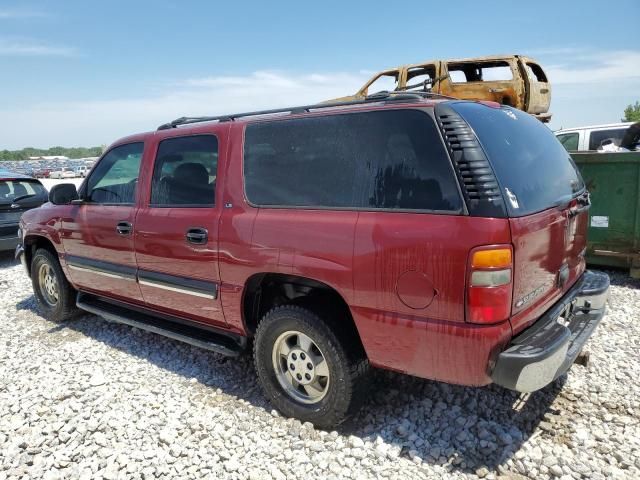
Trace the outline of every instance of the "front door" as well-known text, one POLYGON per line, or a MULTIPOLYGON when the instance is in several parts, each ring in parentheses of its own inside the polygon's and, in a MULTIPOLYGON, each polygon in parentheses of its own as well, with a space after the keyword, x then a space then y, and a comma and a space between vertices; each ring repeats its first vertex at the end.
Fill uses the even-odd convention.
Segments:
POLYGON ((137 214, 135 229, 139 284, 146 303, 151 308, 170 314, 213 325, 225 325, 219 293, 218 248, 218 224, 220 208, 216 201, 216 186, 218 159, 218 137, 212 134, 167 138, 158 143, 151 185, 151 196, 137 214))
POLYGON ((82 203, 72 206, 68 217, 63 217, 61 234, 65 255, 65 259, 73 282, 81 289, 133 302, 142 302, 142 296, 136 281, 136 265, 133 240, 133 227, 136 211, 136 190, 144 144, 137 142, 115 147, 101 159, 80 191, 82 203))

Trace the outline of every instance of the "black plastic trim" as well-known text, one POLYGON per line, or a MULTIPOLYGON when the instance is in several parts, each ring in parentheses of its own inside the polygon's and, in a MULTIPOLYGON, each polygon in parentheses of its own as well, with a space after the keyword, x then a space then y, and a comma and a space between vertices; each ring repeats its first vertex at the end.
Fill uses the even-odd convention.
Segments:
POLYGON ((499 184, 492 167, 473 130, 465 120, 447 103, 439 103, 434 107, 436 120, 444 139, 460 184, 470 216, 507 218, 507 211, 499 184))
POLYGON ((70 255, 66 255, 65 259, 68 265, 75 266, 90 270, 93 270, 97 272, 103 272, 120 276, 133 280, 136 280, 136 273, 137 269, 134 267, 129 267, 109 262, 101 261, 79 256, 70 255))

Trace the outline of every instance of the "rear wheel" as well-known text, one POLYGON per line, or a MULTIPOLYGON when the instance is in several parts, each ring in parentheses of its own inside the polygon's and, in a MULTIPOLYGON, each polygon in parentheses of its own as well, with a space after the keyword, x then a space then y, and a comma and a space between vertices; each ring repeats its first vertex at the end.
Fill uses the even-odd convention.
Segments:
POLYGON ((312 311, 296 306, 281 306, 269 311, 258 325, 254 346, 254 360, 259 379, 266 395, 278 410, 287 416, 310 422, 321 428, 332 428, 357 411, 365 397, 368 384, 369 363, 359 349, 350 349, 327 323, 312 311))
POLYGON ((31 276, 34 293, 39 310, 48 319, 54 321, 64 321, 74 316, 78 311, 76 304, 76 292, 67 280, 56 255, 45 249, 37 249, 31 263, 31 276))

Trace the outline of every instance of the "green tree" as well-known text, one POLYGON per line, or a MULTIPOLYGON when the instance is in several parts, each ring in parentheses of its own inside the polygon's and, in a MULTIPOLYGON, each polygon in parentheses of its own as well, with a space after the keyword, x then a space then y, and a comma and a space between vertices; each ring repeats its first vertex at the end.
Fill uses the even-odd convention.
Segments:
POLYGON ((621 121, 630 122, 636 122, 640 121, 640 101, 636 101, 635 104, 631 104, 626 107, 624 111, 624 117, 621 121))
POLYGON ((96 147, 71 147, 69 148, 65 147, 58 146, 47 149, 39 149, 31 147, 27 147, 21 150, 9 151, 11 150, 0 150, 0 161, 4 160, 11 161, 27 160, 30 157, 43 156, 62 155, 71 158, 79 158, 100 156, 104 150, 104 146, 96 147))

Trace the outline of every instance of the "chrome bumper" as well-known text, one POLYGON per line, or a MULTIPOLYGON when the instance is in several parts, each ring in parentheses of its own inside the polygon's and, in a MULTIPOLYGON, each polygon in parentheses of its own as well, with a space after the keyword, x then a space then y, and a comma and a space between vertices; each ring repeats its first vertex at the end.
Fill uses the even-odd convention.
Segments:
POLYGON ((522 392, 531 392, 544 387, 556 379, 568 370, 593 332, 604 316, 609 287, 609 276, 598 272, 586 271, 574 286, 548 311, 534 324, 514 338, 506 349, 499 355, 491 375, 494 382, 506 388, 522 392))

